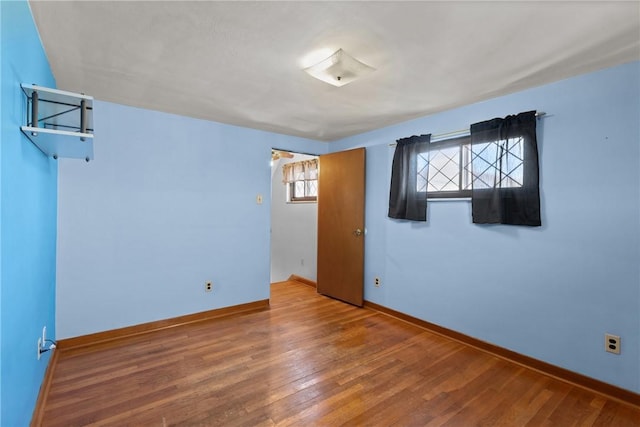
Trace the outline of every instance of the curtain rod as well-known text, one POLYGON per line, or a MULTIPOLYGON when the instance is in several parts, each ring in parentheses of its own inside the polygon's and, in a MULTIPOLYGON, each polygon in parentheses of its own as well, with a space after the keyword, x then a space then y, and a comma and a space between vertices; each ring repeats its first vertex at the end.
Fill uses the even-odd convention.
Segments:
MULTIPOLYGON (((434 142, 434 140, 445 139, 456 136, 462 136, 470 134, 470 128, 466 128, 464 129, 460 129, 444 133, 433 135, 430 142, 434 142)), ((546 115, 546 112, 538 112, 534 115, 539 118, 546 115)), ((390 143, 389 146, 396 146, 398 143, 390 143)))

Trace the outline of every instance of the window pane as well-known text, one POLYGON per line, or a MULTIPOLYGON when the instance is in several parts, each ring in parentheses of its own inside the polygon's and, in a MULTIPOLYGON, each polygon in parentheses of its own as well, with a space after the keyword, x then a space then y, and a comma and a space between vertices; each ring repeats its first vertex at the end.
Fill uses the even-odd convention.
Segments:
POLYGON ((317 197, 317 183, 316 179, 311 181, 307 181, 306 192, 305 196, 310 197, 317 197))
POLYGON ((418 153, 416 163, 417 171, 416 184, 417 192, 429 192, 429 197, 468 197, 470 193, 462 191, 469 189, 471 184, 471 169, 470 165, 471 153, 468 136, 463 136, 433 143, 429 146, 429 151, 418 153))
POLYGON ((466 144, 461 147, 462 151, 462 162, 464 166, 463 168, 462 183, 462 190, 471 190, 472 186, 472 181, 471 148, 471 144, 466 144))
POLYGON ((317 193, 318 187, 317 180, 297 180, 299 181, 292 182, 289 187, 288 201, 293 202, 301 202, 316 201, 317 197, 317 193))
POLYGON ((523 184, 523 142, 522 138, 511 138, 507 140, 503 140, 481 144, 477 144, 472 147, 471 159, 471 167, 473 178, 473 187, 477 189, 488 188, 506 188, 521 187, 523 184))
POLYGON ((523 184, 523 138, 513 138, 508 140, 508 146, 505 153, 505 159, 503 162, 503 173, 501 179, 502 183, 502 187, 521 187, 523 184))
POLYGON ((459 175, 460 167, 459 162, 460 150, 460 146, 456 146, 437 150, 430 150, 429 161, 428 192, 447 191, 455 191, 459 190, 459 175))
POLYGON ((418 153, 417 158, 417 192, 425 192, 427 185, 428 160, 429 153, 425 152, 426 153, 418 153))

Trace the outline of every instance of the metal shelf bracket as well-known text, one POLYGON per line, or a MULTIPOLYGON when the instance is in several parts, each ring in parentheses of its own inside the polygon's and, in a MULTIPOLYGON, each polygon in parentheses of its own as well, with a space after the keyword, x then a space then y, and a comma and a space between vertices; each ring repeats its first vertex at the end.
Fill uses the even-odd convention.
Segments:
POLYGON ((83 159, 88 162, 93 159, 93 97, 85 95, 23 83, 21 87, 26 99, 26 110, 25 125, 21 126, 21 130, 33 144, 37 146, 45 155, 56 159, 60 157, 83 159))

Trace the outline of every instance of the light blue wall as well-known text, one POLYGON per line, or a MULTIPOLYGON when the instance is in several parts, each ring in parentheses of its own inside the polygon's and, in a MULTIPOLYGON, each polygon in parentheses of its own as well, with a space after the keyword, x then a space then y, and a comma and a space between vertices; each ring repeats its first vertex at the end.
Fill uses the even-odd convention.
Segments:
POLYGON ((271 147, 324 155, 329 146, 325 143, 96 101, 94 105, 95 136, 94 141, 95 160, 89 163, 66 159, 60 159, 59 184, 57 307, 58 338, 67 338, 269 298, 270 268, 270 237, 271 147), (204 293, 204 283, 213 281, 213 293, 204 293), (256 204, 257 194, 263 195, 263 205, 256 204))
MULTIPOLYGON (((2 150, 0 144, 0 426, 2 423, 2 347, 2 316, 1 312, 2 306, 2 244, 2 211, 1 207, 2 193, 2 150)), ((3 49, 2 40, 4 40, 2 28, 4 26, 3 15, 3 8, 0 3, 0 77, 2 77, 3 69, 3 49)), ((3 135, 0 139, 4 138, 4 127, 3 104, 2 99, 5 99, 2 95, 5 87, 0 83, 0 135, 3 135)))
POLYGON ((640 387, 640 63, 636 62, 396 125, 332 143, 331 151, 367 146, 365 299, 471 336, 639 393, 640 387), (430 202, 426 225, 392 220, 386 217, 393 147, 388 146, 398 138, 425 133, 435 134, 468 127, 470 123, 534 109, 548 114, 538 121, 543 226, 539 228, 472 225, 469 202, 430 202), (604 332, 622 336, 622 354, 618 356, 604 352, 604 332), (382 277, 382 287, 373 287, 374 276, 382 277))
POLYGON ((55 337, 55 268, 57 163, 43 155, 19 130, 25 116, 25 100, 19 85, 23 82, 56 87, 27 3, 1 1, 2 104, 0 162, 1 223, 0 227, 1 251, 1 351, 1 400, 0 426, 24 426, 29 424, 50 354, 46 354, 38 362, 36 350, 37 339, 41 335, 43 326, 47 326, 48 336, 55 337))

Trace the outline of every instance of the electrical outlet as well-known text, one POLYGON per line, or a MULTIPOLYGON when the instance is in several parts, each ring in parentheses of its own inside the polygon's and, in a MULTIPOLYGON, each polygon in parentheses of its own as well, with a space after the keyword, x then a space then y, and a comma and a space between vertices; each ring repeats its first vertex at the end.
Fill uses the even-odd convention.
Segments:
POLYGON ((608 352, 615 354, 620 354, 621 350, 621 337, 619 336, 614 335, 606 333, 605 336, 605 350, 608 352))
POLYGON ((381 285, 381 281, 379 277, 375 277, 374 279, 374 283, 375 287, 380 287, 381 285))
POLYGON ((212 290, 212 284, 211 282, 207 282, 205 285, 205 291, 207 292, 211 292, 212 290))

